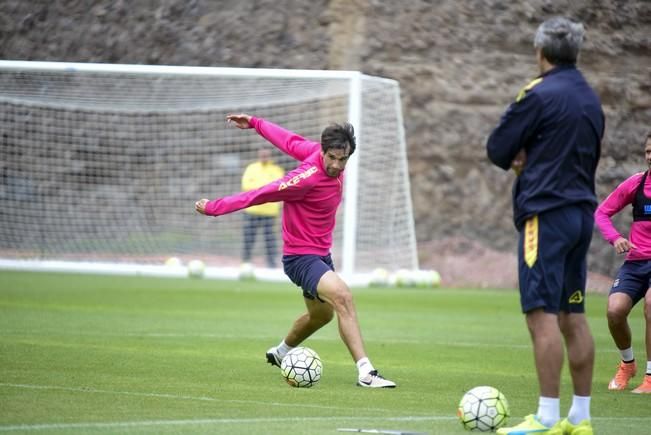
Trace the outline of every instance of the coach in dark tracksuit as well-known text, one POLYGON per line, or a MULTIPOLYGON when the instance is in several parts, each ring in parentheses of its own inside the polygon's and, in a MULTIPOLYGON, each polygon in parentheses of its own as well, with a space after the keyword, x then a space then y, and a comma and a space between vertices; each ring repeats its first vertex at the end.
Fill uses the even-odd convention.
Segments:
POLYGON ((586 273, 586 258, 594 224, 593 213, 597 203, 595 192, 595 173, 600 155, 600 144, 604 129, 604 116, 599 99, 575 65, 583 35, 583 26, 564 18, 553 18, 542 24, 537 31, 534 44, 541 75, 523 88, 488 139, 487 148, 488 157, 496 165, 506 170, 513 168, 517 175, 513 188, 513 210, 515 225, 520 234, 518 251, 521 304, 532 339, 540 390, 539 408, 536 414, 527 417, 518 427, 501 429, 498 433, 525 433, 529 430, 550 434, 571 433, 580 427, 582 433, 592 433, 589 408, 594 357, 594 343, 584 313, 586 273), (575 387, 573 403, 567 419, 561 420, 559 402, 561 368, 563 363, 563 337, 567 347, 571 375, 575 387))

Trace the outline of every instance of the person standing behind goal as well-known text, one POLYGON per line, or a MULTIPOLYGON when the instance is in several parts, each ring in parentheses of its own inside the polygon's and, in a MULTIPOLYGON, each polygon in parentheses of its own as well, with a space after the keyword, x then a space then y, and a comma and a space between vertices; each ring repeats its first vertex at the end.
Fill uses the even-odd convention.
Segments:
POLYGON ((594 343, 585 314, 586 259, 594 225, 593 214, 596 206, 595 179, 605 121, 599 98, 576 67, 576 63, 584 32, 582 24, 557 16, 542 23, 535 34, 534 45, 540 75, 522 89, 488 139, 487 155, 494 164, 506 170, 513 168, 517 175, 513 188, 513 216, 519 235, 518 253, 520 300, 532 341, 540 394, 537 412, 526 417, 524 422, 516 426, 497 429, 500 435, 519 435, 533 433, 540 435, 591 435, 593 431, 590 418, 590 401, 594 361, 594 343), (560 420, 560 385, 565 341, 574 391, 572 405, 566 419, 560 420))
MULTIPOLYGON (((244 210, 244 219, 243 236, 244 244, 242 261, 246 264, 251 262, 253 247, 258 229, 263 228, 267 265, 270 269, 276 267, 276 220, 280 212, 280 204, 274 202, 250 207, 244 210)), ((247 166, 242 177, 242 191, 253 190, 280 178, 284 175, 284 170, 271 160, 271 150, 266 148, 260 148, 257 153, 258 159, 247 166)))
POLYGON ((227 115, 228 122, 241 129, 254 128, 259 134, 281 150, 301 163, 298 167, 280 179, 253 190, 213 200, 201 199, 195 203, 196 212, 211 216, 218 216, 237 211, 253 205, 283 201, 282 224, 284 270, 290 280, 303 289, 303 296, 307 311, 296 320, 283 341, 266 352, 266 359, 271 364, 279 368, 283 357, 293 348, 331 321, 336 312, 341 339, 347 347, 358 369, 357 386, 373 388, 395 388, 396 384, 380 375, 366 355, 351 291, 343 280, 336 274, 330 253, 337 209, 342 199, 343 185, 343 174, 346 164, 356 147, 353 127, 349 124, 332 124, 322 131, 320 144, 306 139, 265 120, 245 114, 227 115))
POLYGON ((646 372, 642 383, 631 392, 651 394, 651 292, 649 288, 651 284, 651 176, 651 131, 645 138, 644 152, 646 163, 648 167, 647 171, 635 174, 623 182, 600 204, 595 213, 597 226, 606 240, 613 245, 618 254, 626 254, 625 261, 621 267, 613 284, 608 298, 607 319, 610 332, 622 358, 615 375, 608 385, 608 390, 625 390, 632 377, 636 376, 637 368, 633 352, 631 330, 627 319, 632 309, 640 300, 644 300, 644 313, 646 321, 646 351, 647 355, 646 372), (612 223, 611 218, 629 204, 633 205, 633 220, 628 239, 620 235, 612 223))

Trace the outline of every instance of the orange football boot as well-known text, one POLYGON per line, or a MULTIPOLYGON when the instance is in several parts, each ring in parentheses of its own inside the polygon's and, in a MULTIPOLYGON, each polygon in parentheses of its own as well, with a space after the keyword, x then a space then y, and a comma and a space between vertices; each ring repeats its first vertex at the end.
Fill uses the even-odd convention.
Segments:
POLYGON ((632 392, 638 394, 651 394, 651 374, 646 374, 643 381, 641 385, 634 389, 632 392))
POLYGON ((608 385, 608 390, 624 390, 628 384, 630 379, 635 376, 637 369, 635 361, 628 363, 622 361, 619 365, 618 369, 614 377, 608 385))

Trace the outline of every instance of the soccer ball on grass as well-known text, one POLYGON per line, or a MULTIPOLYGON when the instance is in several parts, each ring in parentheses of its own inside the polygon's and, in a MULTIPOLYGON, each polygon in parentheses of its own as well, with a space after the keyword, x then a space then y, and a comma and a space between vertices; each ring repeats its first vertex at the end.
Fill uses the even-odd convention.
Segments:
POLYGON ((412 272, 413 276, 413 282, 416 287, 427 287, 425 288, 434 287, 439 287, 441 283, 441 278, 439 273, 435 270, 416 270, 412 272))
POLYGON ((241 280, 255 280, 255 271, 254 266, 250 263, 246 262, 241 264, 239 270, 238 274, 238 278, 241 280))
POLYGON ((388 286, 390 279, 389 273, 386 269, 382 268, 377 268, 372 271, 371 276, 369 282, 369 286, 376 287, 384 287, 388 286))
POLYGON ((312 349, 305 347, 296 347, 286 354, 281 363, 281 372, 287 383, 294 387, 308 388, 313 386, 318 383, 321 377, 323 368, 321 360, 318 354, 312 349))
POLYGON ((189 278, 203 278, 205 271, 205 265, 203 261, 196 259, 189 261, 187 268, 189 278))
POLYGON ((468 430, 486 432, 495 430, 505 424, 510 414, 508 403, 504 395, 498 389, 488 386, 478 386, 468 391, 462 398, 458 407, 457 414, 464 428, 468 430))

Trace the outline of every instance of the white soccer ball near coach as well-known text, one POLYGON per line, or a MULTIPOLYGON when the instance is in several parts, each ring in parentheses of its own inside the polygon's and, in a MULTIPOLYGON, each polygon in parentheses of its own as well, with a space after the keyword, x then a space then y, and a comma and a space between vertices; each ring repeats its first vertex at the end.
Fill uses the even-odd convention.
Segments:
POLYGON ((478 386, 465 393, 460 402, 458 407, 457 414, 463 427, 468 430, 484 432, 494 431, 505 424, 510 414, 508 403, 504 394, 497 389, 489 386, 478 386))

